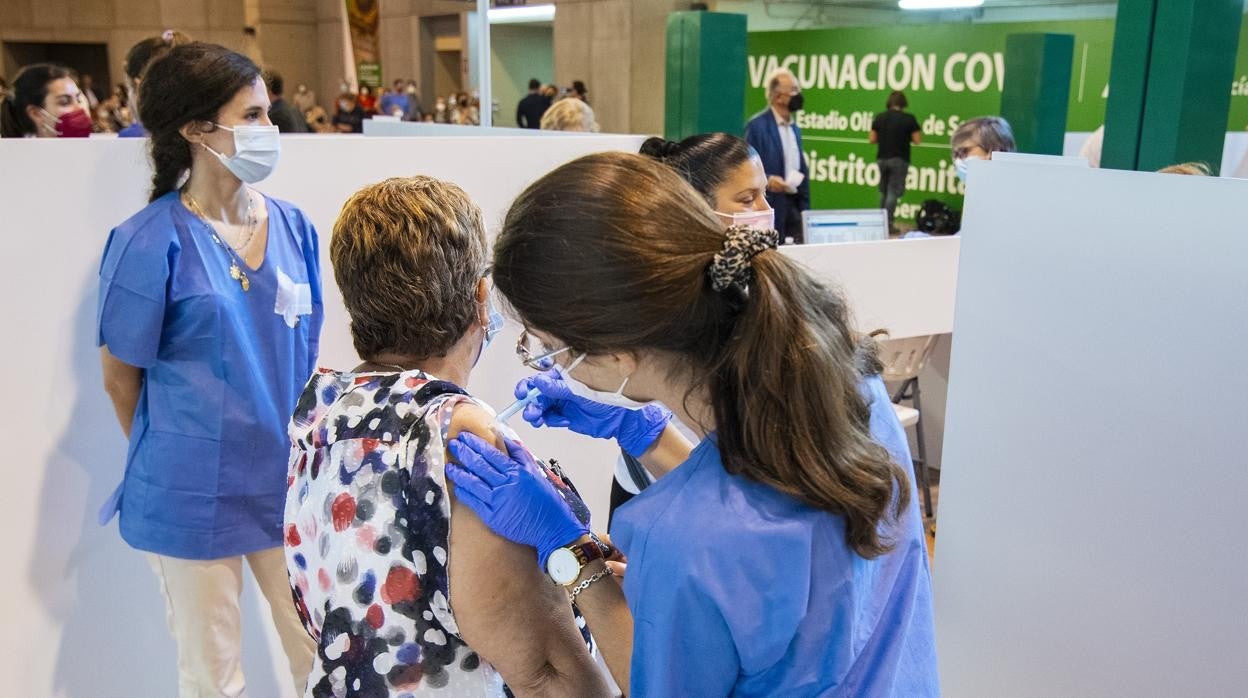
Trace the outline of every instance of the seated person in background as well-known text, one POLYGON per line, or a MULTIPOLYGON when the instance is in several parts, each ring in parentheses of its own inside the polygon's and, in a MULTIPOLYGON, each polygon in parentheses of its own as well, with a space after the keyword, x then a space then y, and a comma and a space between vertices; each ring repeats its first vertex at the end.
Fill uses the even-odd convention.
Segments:
POLYGON ((349 92, 343 92, 337 102, 337 110, 332 119, 335 130, 340 133, 362 133, 362 125, 366 115, 364 109, 357 103, 355 95, 349 92))
POLYGON ((957 128, 951 138, 951 150, 957 176, 965 183, 967 178, 967 162, 970 159, 991 160, 993 152, 1016 152, 1016 145, 1011 126, 1004 118, 997 116, 987 116, 970 119, 964 122, 957 128))
POLYGON ((554 103, 543 115, 540 124, 542 130, 566 131, 571 132, 597 132, 599 128, 592 108, 584 101, 574 98, 565 98, 554 103))
MULTIPOLYGON (((347 202, 335 226, 330 252, 335 274, 349 315, 355 347, 365 362, 349 373, 321 368, 308 383, 290 424, 292 447, 284 525, 289 576, 300 615, 320 650, 308 682, 310 696, 504 695, 503 681, 516 695, 605 696, 609 691, 565 594, 534 563, 534 550, 499 538, 456 498, 444 476, 447 440, 466 430, 503 448, 499 433, 515 434, 494 420, 494 411, 465 392, 472 368, 504 321, 493 308, 487 274, 487 242, 480 211, 458 186, 427 177, 392 178, 361 190, 347 202)), ((556 468, 544 470, 573 511, 586 522, 588 510, 556 468)))

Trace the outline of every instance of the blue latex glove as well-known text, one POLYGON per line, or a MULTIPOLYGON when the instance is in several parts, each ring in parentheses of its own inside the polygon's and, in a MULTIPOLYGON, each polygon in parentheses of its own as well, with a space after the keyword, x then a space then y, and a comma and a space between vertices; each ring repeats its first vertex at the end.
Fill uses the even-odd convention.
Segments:
POLYGON ((545 571, 547 558, 556 549, 570 545, 589 533, 589 528, 576 518, 539 465, 522 445, 504 437, 507 455, 473 433, 462 432, 446 446, 458 463, 446 463, 445 473, 456 486, 455 496, 470 507, 496 534, 511 541, 536 548, 541 568, 545 571))
POLYGON ((563 427, 578 433, 596 438, 615 439, 623 451, 637 459, 654 444, 673 417, 671 411, 657 404, 648 404, 640 409, 633 409, 591 401, 574 394, 564 381, 552 370, 525 378, 516 385, 515 396, 522 399, 535 387, 541 394, 524 409, 523 418, 533 426, 563 427))

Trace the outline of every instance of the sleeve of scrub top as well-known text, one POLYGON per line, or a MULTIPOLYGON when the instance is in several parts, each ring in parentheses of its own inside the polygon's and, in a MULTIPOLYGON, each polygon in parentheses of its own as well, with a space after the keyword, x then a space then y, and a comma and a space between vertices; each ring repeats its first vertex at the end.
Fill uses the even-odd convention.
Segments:
POLYGON ((662 574, 650 574, 638 590, 639 597, 645 599, 634 619, 634 633, 630 696, 725 696, 731 694, 740 672, 740 664, 732 634, 716 603, 699 588, 697 578, 691 575, 670 574, 670 570, 662 574))
POLYGON ((157 359, 164 320, 167 288, 176 247, 171 231, 159 232, 153 228, 129 229, 125 226, 112 231, 106 245, 100 270, 100 281, 97 313, 98 327, 97 346, 107 346, 110 353, 124 363, 141 368, 151 368, 157 359))

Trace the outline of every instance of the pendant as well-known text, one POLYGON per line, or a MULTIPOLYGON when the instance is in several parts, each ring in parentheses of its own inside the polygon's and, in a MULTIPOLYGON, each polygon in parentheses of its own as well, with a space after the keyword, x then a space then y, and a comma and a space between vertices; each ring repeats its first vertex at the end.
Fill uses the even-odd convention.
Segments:
POLYGON ((250 282, 247 276, 238 265, 236 262, 232 262, 229 271, 231 278, 238 281, 244 292, 248 291, 250 286, 250 282))

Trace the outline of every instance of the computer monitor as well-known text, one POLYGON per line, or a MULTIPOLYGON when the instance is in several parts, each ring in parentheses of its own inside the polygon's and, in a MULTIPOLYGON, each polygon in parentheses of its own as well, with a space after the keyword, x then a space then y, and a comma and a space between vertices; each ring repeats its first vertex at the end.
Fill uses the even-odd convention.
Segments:
POLYGON ((809 210, 802 213, 804 236, 806 244, 887 240, 889 233, 887 212, 883 209, 845 209, 843 210, 809 210))

